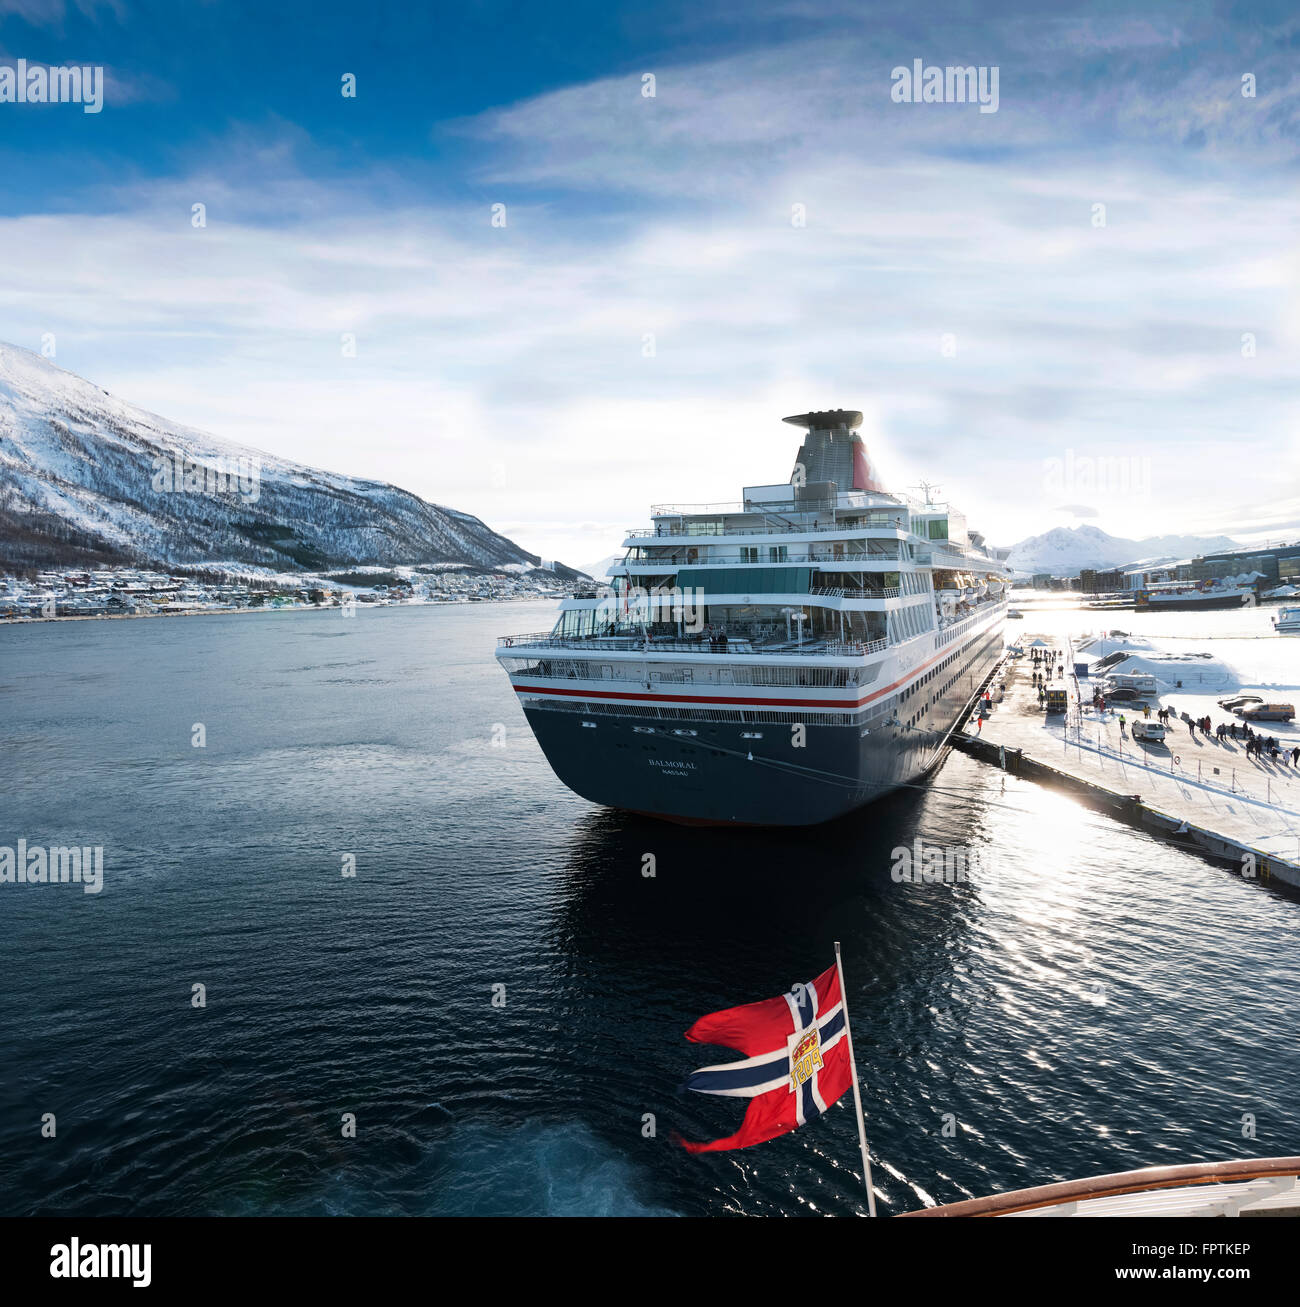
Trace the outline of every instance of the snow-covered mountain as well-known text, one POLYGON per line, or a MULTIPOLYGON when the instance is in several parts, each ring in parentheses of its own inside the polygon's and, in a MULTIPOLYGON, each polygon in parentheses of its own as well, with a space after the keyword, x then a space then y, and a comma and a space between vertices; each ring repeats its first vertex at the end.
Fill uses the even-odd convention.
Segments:
POLYGON ((541 561, 471 515, 425 501, 393 485, 317 471, 178 425, 124 402, 29 351, 0 342, 0 572, 34 566, 124 561, 170 566, 240 563, 286 570, 347 565, 463 562, 490 567, 541 561))
POLYGON ((1023 573, 1049 573, 1059 576, 1076 575, 1081 568, 1104 569, 1116 568, 1144 560, 1172 561, 1237 547, 1236 542, 1225 536, 1208 537, 1172 535, 1133 539, 1114 537, 1090 524, 1071 528, 1057 528, 1021 541, 1012 547, 1008 559, 1012 568, 1023 573))
POLYGON ((620 551, 596 562, 586 564, 581 567, 582 571, 598 582, 605 583, 607 579, 607 572, 609 567, 623 560, 626 550, 620 551))

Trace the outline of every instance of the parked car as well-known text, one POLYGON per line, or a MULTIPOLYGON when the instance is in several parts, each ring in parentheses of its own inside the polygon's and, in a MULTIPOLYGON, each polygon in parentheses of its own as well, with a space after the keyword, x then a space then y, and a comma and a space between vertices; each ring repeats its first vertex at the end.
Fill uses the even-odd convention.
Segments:
POLYGON ((1234 710, 1244 721, 1292 721, 1295 715, 1294 705, 1282 703, 1261 703, 1254 706, 1248 706, 1234 710))
POLYGON ((1142 720, 1134 722, 1132 726, 1132 739, 1137 740, 1143 740, 1153 742, 1163 742, 1166 734, 1166 727, 1160 722, 1142 720))
POLYGON ((1261 697, 1252 695, 1238 695, 1218 700, 1218 705, 1224 709, 1233 710, 1248 704, 1263 702, 1261 697))
POLYGON ((1143 698, 1142 693, 1135 689, 1124 687, 1103 691, 1103 697, 1109 702, 1130 702, 1139 700, 1143 698))

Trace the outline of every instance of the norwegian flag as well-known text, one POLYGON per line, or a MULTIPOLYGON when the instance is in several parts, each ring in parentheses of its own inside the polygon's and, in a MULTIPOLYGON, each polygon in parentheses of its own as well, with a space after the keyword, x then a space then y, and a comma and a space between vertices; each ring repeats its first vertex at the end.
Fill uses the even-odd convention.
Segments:
POLYGON ((719 1011, 699 1019, 685 1034, 690 1041, 731 1047, 745 1055, 744 1059, 702 1068, 689 1076, 684 1087, 700 1092, 751 1099, 741 1127, 734 1135, 709 1142, 680 1141, 689 1152, 698 1153, 748 1147, 789 1132, 821 1115, 853 1085, 853 1073, 837 966, 833 966, 816 979, 780 997, 719 1011))

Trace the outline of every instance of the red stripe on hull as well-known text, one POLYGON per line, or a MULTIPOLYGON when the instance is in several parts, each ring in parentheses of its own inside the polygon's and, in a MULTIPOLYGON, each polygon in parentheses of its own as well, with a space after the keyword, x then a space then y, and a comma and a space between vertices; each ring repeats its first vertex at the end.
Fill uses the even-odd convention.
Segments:
POLYGON ((756 706, 853 708, 861 706, 867 700, 824 700, 726 697, 720 696, 694 696, 653 694, 649 692, 615 692, 549 688, 539 686, 515 685, 516 693, 543 694, 591 699, 632 700, 646 700, 706 705, 711 704, 730 704, 756 706))
MULTIPOLYGON (((795 707, 845 709, 860 708, 914 680, 951 651, 951 647, 941 651, 902 678, 869 694, 853 699, 790 699, 671 695, 655 694, 648 692, 621 692, 549 688, 541 686, 514 685, 516 693, 540 694, 581 698, 589 700, 600 699, 623 701, 633 700, 695 704, 724 704, 763 707, 795 707)), ((973 638, 976 632, 972 631, 969 638, 973 638)))

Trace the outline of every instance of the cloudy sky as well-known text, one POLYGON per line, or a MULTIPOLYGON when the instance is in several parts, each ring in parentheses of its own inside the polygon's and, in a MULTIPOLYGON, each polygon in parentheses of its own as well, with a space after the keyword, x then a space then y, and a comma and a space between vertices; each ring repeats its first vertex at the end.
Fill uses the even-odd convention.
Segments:
POLYGON ((58 364, 158 413, 318 467, 384 479, 482 517, 532 550, 581 565, 611 552, 652 503, 732 500, 744 484, 786 480, 798 440, 781 416, 814 407, 861 408, 875 459, 892 487, 937 482, 997 544, 1083 522, 1125 537, 1177 532, 1300 539, 1300 10, 1288 2, 853 4, 837 0, 431 4, 0 0, 0 62, 97 63, 108 71, 105 109, 0 103, 0 338, 36 350, 52 335, 58 364), (891 70, 916 61, 998 69, 999 105, 895 102, 891 70))

